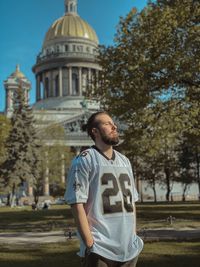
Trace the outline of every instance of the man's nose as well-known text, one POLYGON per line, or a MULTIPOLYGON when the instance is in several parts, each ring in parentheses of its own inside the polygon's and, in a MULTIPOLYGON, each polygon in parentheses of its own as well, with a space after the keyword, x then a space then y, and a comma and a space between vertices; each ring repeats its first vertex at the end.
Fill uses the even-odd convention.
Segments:
POLYGON ((115 130, 117 129, 117 125, 113 123, 112 125, 112 129, 116 129, 115 130))

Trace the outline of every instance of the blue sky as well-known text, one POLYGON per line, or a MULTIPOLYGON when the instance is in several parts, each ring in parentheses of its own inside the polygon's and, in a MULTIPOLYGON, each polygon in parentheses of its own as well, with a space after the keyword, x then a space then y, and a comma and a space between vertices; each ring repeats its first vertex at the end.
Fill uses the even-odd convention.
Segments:
MULTIPOLYGON (((64 15, 64 0, 0 0, 0 19, 1 31, 0 54, 0 111, 3 111, 5 107, 5 92, 3 82, 15 69, 17 64, 20 64, 20 69, 30 81, 32 85, 30 102, 35 103, 35 78, 32 72, 32 67, 35 63, 37 54, 40 52, 45 35, 48 29, 56 19, 64 15)), ((100 44, 109 45, 113 43, 113 39, 120 16, 125 16, 130 11, 132 7, 137 7, 140 11, 146 4, 148 0, 78 0, 78 14, 93 27, 99 38, 100 44)))

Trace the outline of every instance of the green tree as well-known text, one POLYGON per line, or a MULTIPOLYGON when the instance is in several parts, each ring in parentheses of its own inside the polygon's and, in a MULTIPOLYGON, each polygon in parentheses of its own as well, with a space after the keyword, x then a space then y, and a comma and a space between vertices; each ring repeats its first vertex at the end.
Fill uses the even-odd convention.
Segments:
POLYGON ((179 157, 180 161, 180 174, 177 180, 177 181, 181 181, 181 182, 183 185, 182 201, 185 201, 186 199, 186 194, 187 190, 193 182, 197 180, 196 177, 195 159, 195 155, 192 144, 185 138, 184 137, 184 142, 180 145, 180 149, 181 149, 179 157))
POLYGON ((151 157, 159 161, 163 168, 163 172, 166 178, 166 184, 167 190, 166 197, 168 201, 171 189, 170 183, 177 172, 178 164, 177 148, 184 133, 191 132, 199 138, 200 129, 199 125, 200 110, 199 99, 200 69, 199 65, 200 57, 200 48, 199 44, 200 38, 200 2, 192 0, 183 1, 179 0, 159 0, 155 1, 149 1, 148 5, 139 13, 133 8, 125 18, 120 19, 113 46, 101 47, 99 61, 102 67, 98 83, 99 87, 93 93, 100 99, 103 107, 115 115, 128 129, 123 133, 124 145, 129 153, 144 160, 147 154, 146 160, 151 157))
MULTIPOLYGON (((199 38, 200 28, 199 24, 200 10, 200 5, 199 1, 188 0, 188 1, 175 0, 173 1, 159 1, 151 3, 138 14, 134 8, 125 18, 121 18, 115 40, 115 45, 108 47, 103 47, 100 51, 100 55, 99 59, 102 66, 102 71, 100 75, 100 88, 95 92, 100 98, 107 109, 112 108, 113 112, 125 119, 132 117, 135 111, 145 107, 156 99, 164 94, 173 97, 183 97, 183 94, 195 95, 199 95, 199 62, 200 58, 199 38)), ((195 96, 195 100, 198 101, 199 97, 195 96)))
MULTIPOLYGON (((6 141, 8 137, 10 129, 11 129, 10 120, 4 115, 0 115, 0 166, 6 159, 6 141)), ((4 190, 3 183, 3 179, 4 178, 0 177, 0 193, 2 193, 3 195, 4 190)))
MULTIPOLYGON (((67 167, 69 167, 71 160, 74 155, 67 146, 64 145, 65 135, 64 127, 59 124, 52 124, 40 129, 39 133, 41 145, 41 158, 42 156, 41 165, 41 178, 40 182, 41 186, 39 188, 42 188, 44 183, 45 178, 47 169, 48 169, 48 176, 50 188, 50 194, 54 196, 60 196, 64 194, 65 187, 66 185, 62 178, 66 175, 67 167)), ((41 193, 41 189, 40 189, 38 193, 41 193)))
MULTIPOLYGON (((185 175, 183 180, 181 180, 185 185, 186 189, 193 181, 197 182, 199 191, 200 192, 200 142, 199 135, 196 131, 196 127, 194 127, 194 132, 193 130, 185 133, 184 136, 182 143, 180 148, 182 153, 180 153, 180 165, 182 168, 183 175, 184 174, 188 173, 188 177, 187 175, 185 175)), ((200 198, 200 194, 199 195, 199 200, 200 198)))
POLYGON ((6 152, 5 146, 6 140, 8 138, 9 132, 11 128, 10 124, 10 120, 4 115, 0 115, 0 165, 4 160, 5 162, 6 152))
POLYGON ((34 120, 32 110, 28 104, 25 98, 23 90, 20 85, 16 92, 14 99, 14 109, 13 114, 11 120, 11 125, 12 127, 6 143, 7 156, 6 160, 2 163, 1 167, 1 171, 2 183, 5 190, 11 198, 8 198, 8 204, 13 204, 16 197, 18 189, 26 182, 32 185, 34 185, 39 175, 38 169, 39 171, 40 157, 39 150, 40 146, 37 138, 36 131, 34 127, 34 120))
POLYGON ((123 145, 126 150, 127 147, 127 153, 130 158, 133 154, 140 164, 133 161, 133 165, 137 164, 137 172, 152 188, 154 192, 154 198, 156 202, 155 184, 158 183, 165 185, 166 191, 166 199, 169 201, 170 194, 174 179, 178 170, 179 163, 178 160, 177 148, 179 147, 180 139, 185 121, 186 118, 177 116, 177 112, 182 113, 181 107, 177 105, 177 101, 161 101, 135 114, 135 118, 129 128, 125 132, 125 136, 123 145))

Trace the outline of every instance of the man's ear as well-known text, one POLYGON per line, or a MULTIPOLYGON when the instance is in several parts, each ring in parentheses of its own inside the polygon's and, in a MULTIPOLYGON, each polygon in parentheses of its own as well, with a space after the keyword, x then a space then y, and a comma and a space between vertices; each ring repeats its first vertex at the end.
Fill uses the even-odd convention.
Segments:
POLYGON ((97 128, 93 128, 92 131, 92 132, 95 136, 98 132, 98 129, 97 128))

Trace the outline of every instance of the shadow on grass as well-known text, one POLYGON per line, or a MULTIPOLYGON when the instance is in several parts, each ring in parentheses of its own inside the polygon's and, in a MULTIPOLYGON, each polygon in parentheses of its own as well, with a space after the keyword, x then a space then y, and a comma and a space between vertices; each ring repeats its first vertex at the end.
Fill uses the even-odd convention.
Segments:
MULTIPOLYGON (((65 229, 67 225, 74 226, 74 223, 71 211, 68 205, 56 206, 52 205, 50 209, 44 210, 33 211, 30 207, 26 207, 23 209, 18 208, 12 209, 5 207, 0 208, 0 231, 16 231, 20 232, 25 231, 32 231, 37 232, 45 231, 58 230, 65 229)), ((149 227, 149 223, 154 223, 153 227, 159 225, 160 228, 163 222, 164 227, 169 225, 167 219, 171 216, 175 218, 175 223, 182 223, 182 227, 187 226, 193 227, 197 228, 200 224, 200 203, 194 203, 147 203, 143 204, 139 203, 137 205, 137 211, 138 225, 147 225, 144 227, 149 227), (190 221, 185 224, 185 220, 190 221)))
POLYGON ((195 202, 197 203, 163 203, 161 204, 157 203, 144 204, 138 203, 137 206, 137 212, 138 218, 144 220, 144 221, 148 221, 149 219, 154 220, 166 219, 169 215, 171 215, 178 219, 186 219, 200 221, 200 202, 195 202))
POLYGON ((164 255, 156 257, 148 258, 141 255, 138 262, 137 267, 174 267, 190 267, 188 266, 195 267, 199 267, 200 257, 197 255, 193 255, 187 254, 189 255, 164 255))
MULTIPOLYGON (((70 241, 70 242, 54 244, 32 245, 28 247, 20 246, 8 246, 6 247, 0 246, 1 253, 0 256, 0 266, 3 267, 54 267, 60 266, 71 267, 80 267, 80 262, 79 257, 75 254, 78 249, 78 241, 70 241)), ((137 267, 173 267, 171 266, 180 267, 199 267, 200 257, 200 242, 193 243, 189 242, 184 243, 180 243, 171 242, 162 242, 160 243, 152 243, 146 244, 146 247, 139 258, 138 262, 137 267)))
POLYGON ((1 210, 0 214, 1 218, 0 223, 0 230, 7 231, 11 230, 24 231, 47 231, 66 228, 67 223, 68 224, 73 224, 73 220, 71 211, 67 206, 63 206, 63 208, 55 209, 51 208, 47 210, 39 210, 35 211, 31 210, 15 210, 5 211, 1 210))
POLYGON ((200 257, 200 242, 198 241, 196 242, 159 242, 147 243, 145 244, 145 248, 140 257, 138 262, 137 267, 173 267, 171 266, 178 267, 189 267, 187 266, 195 267, 199 267, 200 257))
POLYGON ((55 244, 41 245, 25 247, 21 245, 17 247, 13 246, 4 248, 1 247, 0 266, 3 267, 47 267, 45 266, 52 267, 60 266, 71 267, 79 267, 79 258, 76 254, 76 249, 72 246, 68 246, 66 242, 62 244, 55 244))
POLYGON ((37 211, 29 210, 12 210, 12 209, 4 211, 5 210, 1 210, 0 215, 1 213, 1 223, 16 223, 20 221, 21 222, 27 222, 27 220, 34 222, 34 221, 43 220, 47 219, 51 217, 55 219, 60 219, 61 217, 65 218, 72 217, 71 210, 66 206, 67 207, 63 206, 65 207, 59 209, 55 209, 51 208, 47 210, 35 210, 37 211))

